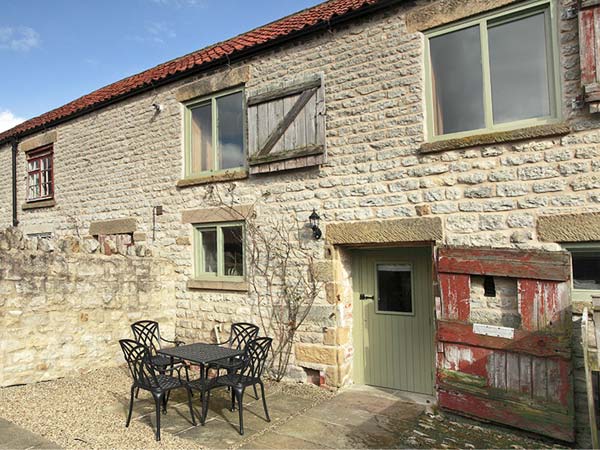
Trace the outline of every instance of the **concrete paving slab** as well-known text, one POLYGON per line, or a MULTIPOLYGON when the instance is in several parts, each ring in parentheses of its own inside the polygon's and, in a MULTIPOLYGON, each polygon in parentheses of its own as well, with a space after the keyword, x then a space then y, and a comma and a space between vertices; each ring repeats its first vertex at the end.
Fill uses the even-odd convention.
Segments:
POLYGON ((59 449, 60 447, 42 437, 28 431, 11 422, 0 418, 0 450, 42 449, 59 449))
POLYGON ((295 438, 291 436, 286 436, 274 432, 261 435, 240 446, 241 449, 257 449, 255 450, 264 449, 317 449, 328 448, 321 443, 317 444, 306 440, 295 438))
POLYGON ((180 438, 188 440, 192 442, 192 447, 202 446, 208 448, 220 449, 223 448, 229 448, 242 441, 248 436, 256 433, 257 431, 245 425, 245 435, 243 436, 238 433, 237 422, 233 423, 228 423, 218 419, 214 418, 207 421, 204 426, 191 427, 175 435, 180 438))

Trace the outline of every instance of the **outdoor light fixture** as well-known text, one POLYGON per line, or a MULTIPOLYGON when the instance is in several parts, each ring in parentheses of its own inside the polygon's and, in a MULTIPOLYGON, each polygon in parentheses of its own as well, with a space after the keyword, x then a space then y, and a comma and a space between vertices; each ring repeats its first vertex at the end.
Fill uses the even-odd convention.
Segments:
POLYGON ((313 232, 313 236, 315 240, 319 240, 322 236, 322 232, 319 226, 320 217, 317 213, 315 209, 313 209, 313 211, 309 217, 310 224, 310 228, 311 228, 313 232))

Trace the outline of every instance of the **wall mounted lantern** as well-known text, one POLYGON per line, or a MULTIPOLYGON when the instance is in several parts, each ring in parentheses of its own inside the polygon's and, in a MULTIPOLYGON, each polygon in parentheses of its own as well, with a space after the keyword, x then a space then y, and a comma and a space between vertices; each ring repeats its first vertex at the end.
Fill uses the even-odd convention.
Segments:
POLYGON ((313 233, 313 237, 315 240, 319 240, 322 236, 322 232, 320 228, 319 227, 320 217, 317 213, 315 209, 313 209, 313 211, 309 217, 310 225, 311 230, 312 229, 313 233))

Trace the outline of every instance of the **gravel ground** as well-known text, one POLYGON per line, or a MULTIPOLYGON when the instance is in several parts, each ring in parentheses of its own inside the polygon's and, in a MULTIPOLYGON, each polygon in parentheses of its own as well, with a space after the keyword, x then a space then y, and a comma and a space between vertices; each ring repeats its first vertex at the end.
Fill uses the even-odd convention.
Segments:
POLYGON ((67 449, 74 448, 96 449, 103 448, 189 448, 189 442, 166 433, 162 433, 160 445, 154 439, 153 430, 140 421, 133 420, 128 429, 124 427, 125 413, 127 407, 131 380, 125 367, 97 370, 81 376, 34 384, 0 389, 0 416, 67 449))
MULTIPOLYGON (((132 420, 128 429, 124 427, 131 383, 131 379, 125 367, 98 370, 79 376, 41 383, 0 389, 0 416, 67 449, 100 449, 111 448, 178 449, 190 448, 190 441, 179 438, 162 430, 160 443, 155 442, 153 429, 141 420, 132 420)), ((334 396, 331 392, 308 385, 266 382, 267 392, 283 391, 291 395, 310 398, 316 402, 334 396)), ((136 409, 134 403, 134 419, 136 409)))

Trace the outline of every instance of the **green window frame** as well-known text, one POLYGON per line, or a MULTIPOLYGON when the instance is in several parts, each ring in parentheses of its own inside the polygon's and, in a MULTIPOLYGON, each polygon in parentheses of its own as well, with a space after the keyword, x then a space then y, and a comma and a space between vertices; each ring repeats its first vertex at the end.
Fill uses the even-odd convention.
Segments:
POLYGON ((425 72, 426 122, 427 140, 431 142, 440 141, 496 132, 508 131, 521 128, 558 123, 561 119, 561 93, 557 9, 555 0, 535 0, 521 3, 518 7, 514 6, 502 9, 496 12, 482 15, 472 19, 465 20, 450 26, 439 27, 425 33, 425 72), (494 124, 492 96, 492 87, 488 30, 495 26, 509 23, 541 13, 545 13, 546 27, 546 49, 547 71, 550 114, 546 116, 494 124), (436 134, 433 76, 430 45, 430 39, 475 26, 479 27, 483 84, 483 96, 484 128, 441 134, 436 134))
POLYGON ((242 222, 225 222, 221 223, 194 225, 193 240, 194 246, 194 278, 199 279, 237 281, 244 281, 246 272, 245 260, 246 252, 246 239, 245 224, 242 222), (233 265, 239 267, 238 273, 231 273, 231 265, 229 265, 230 269, 228 271, 226 260, 228 256, 226 249, 226 242, 224 231, 236 227, 241 229, 240 237, 241 243, 241 261, 237 261, 233 265), (216 232, 216 239, 215 268, 211 270, 205 267, 206 256, 204 251, 203 232, 212 231, 216 232))
MULTIPOLYGON (((571 259, 574 253, 580 254, 597 254, 600 260, 600 242, 587 242, 585 243, 578 243, 562 244, 563 248, 571 253, 571 259)), ((574 282, 575 280, 573 274, 573 263, 571 263, 572 272, 571 275, 571 292, 573 301, 587 302, 591 301, 592 295, 600 295, 600 289, 579 289, 575 287, 574 282)))
POLYGON ((185 167, 184 174, 186 178, 195 177, 214 174, 216 172, 223 172, 227 170, 233 170, 245 167, 247 158, 246 127, 246 105, 245 92, 244 87, 226 90, 184 103, 184 136, 185 158, 185 167), (217 107, 217 100, 236 93, 240 93, 242 98, 241 113, 242 111, 242 142, 243 164, 238 167, 220 168, 219 127, 219 111, 217 107), (205 170, 193 171, 192 125, 192 114, 193 110, 208 105, 211 107, 211 123, 212 127, 211 134, 212 159, 213 163, 211 168, 205 170))

